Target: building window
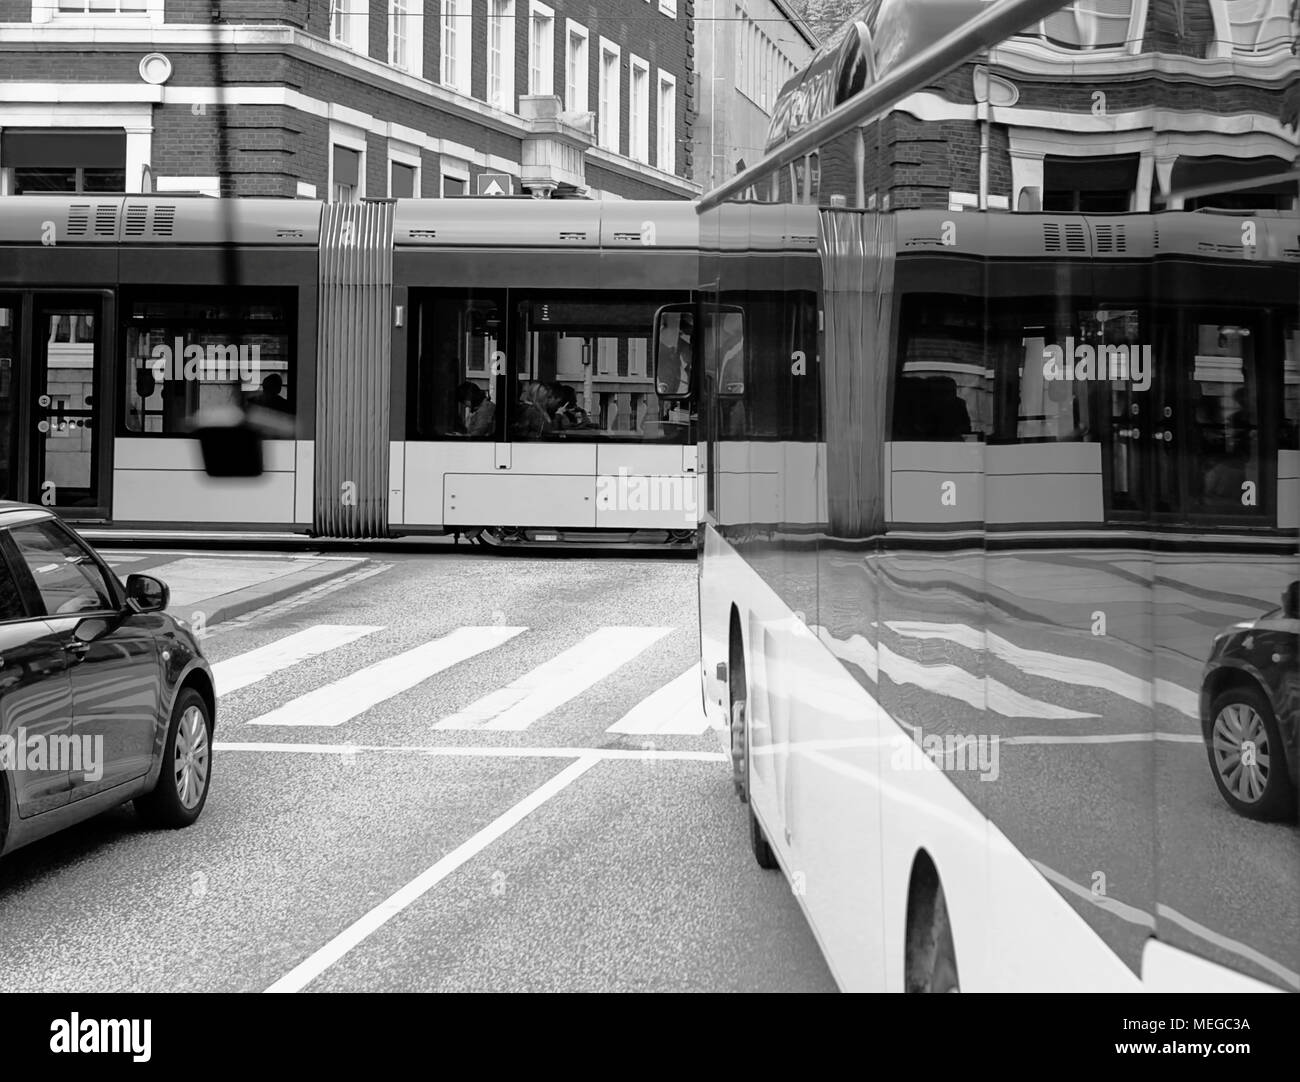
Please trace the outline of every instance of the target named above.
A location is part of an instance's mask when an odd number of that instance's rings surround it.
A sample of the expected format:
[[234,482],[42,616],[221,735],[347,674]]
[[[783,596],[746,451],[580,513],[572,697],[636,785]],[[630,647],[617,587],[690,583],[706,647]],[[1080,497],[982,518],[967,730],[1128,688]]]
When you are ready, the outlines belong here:
[[1059,47],[1082,51],[1121,48],[1128,42],[1133,15],[1133,0],[1076,0],[1024,31],[1021,36],[1038,38]]
[[[331,0],[331,41],[362,54],[368,53],[368,31],[369,15],[366,0]],[[92,5],[99,0],[91,0]]]
[[469,190],[470,175],[468,163],[460,160],[443,158],[441,165],[441,190],[440,194],[444,197],[462,196],[468,194]]
[[515,9],[514,0],[489,0],[488,17],[488,104],[509,112],[515,112],[514,71],[514,58],[515,52],[514,37]]
[[554,10],[536,1],[530,0],[529,51],[529,93],[537,95],[549,95],[554,93]]
[[331,201],[346,203],[356,202],[362,197],[363,156],[362,152],[345,146],[334,145],[332,149],[332,169],[330,190],[331,194]]
[[391,161],[390,166],[389,199],[413,198],[418,195],[418,169],[414,166],[403,162]]
[[656,162],[658,168],[664,172],[675,173],[676,115],[676,89],[674,77],[660,70],[658,78],[657,113]]
[[629,63],[629,156],[635,160],[649,163],[649,68],[645,61],[633,54]]
[[1078,158],[1048,155],[1044,160],[1042,210],[1051,213],[1122,213],[1130,211],[1138,175],[1138,154],[1107,157]]
[[567,24],[565,108],[571,112],[585,112],[589,111],[588,46],[589,37],[586,29],[570,20]]
[[618,153],[620,140],[619,112],[621,107],[620,78],[620,49],[602,37],[600,44],[599,84],[598,89],[598,143],[603,148]]
[[67,194],[124,193],[126,189],[126,135],[122,129],[65,129],[31,130],[9,128],[0,133],[0,160],[11,173],[11,194]]
[[389,0],[389,63],[396,68],[418,76],[422,75],[423,63],[423,0]]
[[1218,56],[1243,55],[1247,56],[1266,55],[1274,56],[1289,51],[1295,34],[1290,13],[1291,0],[1210,0],[1210,7],[1215,29],[1215,45],[1211,55]]
[[138,17],[147,13],[149,5],[146,0],[57,0],[57,11],[60,15],[83,16],[97,16],[101,15]]
[[677,15],[677,0],[659,0],[659,8],[660,12],[670,17],[675,19]]
[[470,94],[471,52],[472,45],[470,17],[471,0],[443,0],[441,18],[441,80],[443,84],[466,95]]

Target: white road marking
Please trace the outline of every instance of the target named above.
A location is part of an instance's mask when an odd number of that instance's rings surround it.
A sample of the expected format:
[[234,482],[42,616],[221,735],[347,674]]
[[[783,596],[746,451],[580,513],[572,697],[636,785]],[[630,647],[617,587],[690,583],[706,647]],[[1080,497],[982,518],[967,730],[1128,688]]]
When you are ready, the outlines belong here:
[[669,683],[660,688],[634,707],[622,718],[605,731],[612,733],[644,735],[700,735],[709,729],[709,722],[703,711],[700,695],[700,668],[698,662]]
[[665,627],[606,627],[599,630],[545,663],[436,724],[437,729],[486,729],[496,731],[519,731],[594,685],[674,629]]
[[584,756],[571,764],[455,849],[344,930],[269,987],[266,992],[295,992],[300,991],[367,938],[545,803],[600,762],[597,756]]
[[282,706],[247,723],[262,726],[336,726],[348,721],[381,702],[412,688],[434,675],[462,661],[500,645],[528,629],[522,627],[461,627],[442,637],[376,663],[294,699]]
[[[1150,681],[1105,663],[1021,647],[993,633],[987,635],[988,650],[1026,674],[1076,686],[1103,688],[1150,709],[1153,702],[1165,705],[1193,719],[1199,718],[1199,705],[1197,693],[1165,679],[1156,679],[1153,690]],[[922,621],[891,621],[886,624],[898,634],[913,638],[935,638],[946,639],[973,651],[984,650],[984,633],[967,625],[933,623]]]
[[212,673],[218,695],[223,695],[246,687],[288,667],[351,642],[383,628],[379,626],[345,625],[316,625],[235,657],[213,664]]
[[244,741],[240,742],[217,742],[213,744],[215,751],[238,753],[270,753],[351,756],[366,754],[397,754],[403,756],[505,758],[558,758],[571,759],[589,757],[611,760],[675,761],[720,763],[729,761],[729,754],[717,752],[653,749],[619,749],[613,748],[417,745],[369,745],[321,744]]

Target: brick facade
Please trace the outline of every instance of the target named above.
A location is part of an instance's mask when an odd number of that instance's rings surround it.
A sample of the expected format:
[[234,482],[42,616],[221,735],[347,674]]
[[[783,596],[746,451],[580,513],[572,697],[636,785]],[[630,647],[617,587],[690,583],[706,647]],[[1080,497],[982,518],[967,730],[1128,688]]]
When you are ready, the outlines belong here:
[[[331,118],[343,137],[363,132],[366,142],[365,195],[387,195],[389,136],[420,150],[422,196],[440,195],[440,167],[444,156],[469,161],[470,183],[483,171],[510,171],[518,191],[528,126],[518,115],[487,107],[489,0],[471,0],[469,26],[459,40],[472,43],[469,99],[440,86],[442,0],[424,0],[421,81],[389,67],[389,0],[370,0],[364,58],[331,41],[328,0],[221,0],[223,30],[238,37],[221,53],[220,73],[210,45],[186,29],[212,19],[210,0],[165,0],[165,22],[137,45],[80,41],[68,22],[31,23],[31,0],[0,0],[0,22],[27,29],[20,37],[0,33],[0,83],[65,84],[58,109],[49,107],[49,93],[33,90],[34,101],[0,103],[0,131],[7,113],[51,112],[50,127],[95,125],[93,120],[60,121],[59,112],[82,115],[116,111],[97,83],[123,86],[120,114],[147,115],[136,127],[142,159],[156,178],[221,177],[225,192],[293,197],[305,183],[328,196]],[[688,198],[699,189],[691,183],[693,0],[679,0],[676,19],[659,12],[658,0],[554,0],[553,92],[563,99],[566,83],[566,18],[588,30],[589,110],[599,109],[599,41],[602,36],[620,45],[620,155],[628,156],[631,55],[649,62],[649,168],[629,161],[624,169],[602,167],[585,157],[585,188],[625,197]],[[675,169],[669,177],[657,171],[658,70],[671,74],[676,82]],[[514,67],[516,96],[529,94],[529,0],[515,0]],[[172,62],[172,74],[150,107],[139,103],[141,56],[160,51]],[[217,108],[214,87],[225,85],[229,106]],[[87,84],[84,107],[78,105],[77,84]],[[126,190],[140,190],[129,175]]]

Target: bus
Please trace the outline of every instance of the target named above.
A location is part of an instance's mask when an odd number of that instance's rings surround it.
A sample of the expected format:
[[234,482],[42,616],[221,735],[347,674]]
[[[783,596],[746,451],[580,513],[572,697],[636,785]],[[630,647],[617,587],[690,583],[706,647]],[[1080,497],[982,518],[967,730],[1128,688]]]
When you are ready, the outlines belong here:
[[[848,991],[1300,990],[1300,845],[1297,836],[1297,722],[1300,706],[1300,260],[1295,121],[1286,111],[1300,71],[1286,4],[1209,5],[1117,0],[873,3],[859,9],[775,103],[768,155],[700,200],[700,275],[695,303],[666,307],[657,318],[656,384],[698,409],[701,444],[700,650],[704,707],[727,742],[757,864],[786,875],[839,985]],[[665,341],[690,332],[691,379]]]
[[[0,497],[43,503],[86,525],[102,523],[142,530],[278,531],[351,538],[453,534],[496,544],[643,543],[692,550],[696,541],[696,437],[691,416],[655,394],[649,338],[657,309],[690,298],[698,261],[698,219],[689,202],[502,199],[408,200],[334,204],[295,200],[88,195],[0,198]],[[254,406],[275,421],[251,471],[231,462],[204,469],[198,427],[203,417]]]

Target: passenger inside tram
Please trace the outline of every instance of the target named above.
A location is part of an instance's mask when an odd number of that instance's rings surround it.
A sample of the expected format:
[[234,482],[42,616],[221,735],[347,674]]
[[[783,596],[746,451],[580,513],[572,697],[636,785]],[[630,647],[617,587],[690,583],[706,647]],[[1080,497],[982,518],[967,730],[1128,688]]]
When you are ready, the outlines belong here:
[[466,379],[457,389],[457,429],[452,435],[473,439],[490,439],[495,433],[495,405],[478,385]]

